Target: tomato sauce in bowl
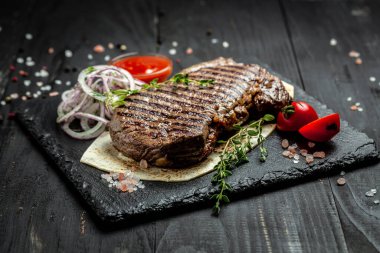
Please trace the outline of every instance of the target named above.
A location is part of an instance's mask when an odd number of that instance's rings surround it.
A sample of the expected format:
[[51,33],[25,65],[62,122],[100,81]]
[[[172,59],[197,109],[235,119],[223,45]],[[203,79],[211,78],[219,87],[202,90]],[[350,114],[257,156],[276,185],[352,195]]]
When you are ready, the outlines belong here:
[[173,65],[171,60],[167,57],[162,55],[154,54],[139,55],[136,53],[127,54],[121,55],[111,60],[111,65],[122,68],[128,71],[135,78],[148,83],[154,79],[158,78],[158,82],[162,82],[166,80],[171,74],[173,69]]

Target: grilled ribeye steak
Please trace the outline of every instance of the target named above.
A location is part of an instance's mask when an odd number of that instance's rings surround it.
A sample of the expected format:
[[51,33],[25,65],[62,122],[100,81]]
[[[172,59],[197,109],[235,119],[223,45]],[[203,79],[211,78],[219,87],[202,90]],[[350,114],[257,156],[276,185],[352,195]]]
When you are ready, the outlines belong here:
[[259,65],[235,63],[232,59],[218,58],[219,59],[195,65],[180,72],[188,74],[189,79],[194,80],[212,79],[215,83],[204,89],[193,83],[186,85],[169,82],[162,84],[160,88],[155,90],[141,90],[139,94],[128,96],[125,106],[117,108],[110,123],[110,133],[114,147],[127,156],[139,161],[143,159],[157,166],[177,167],[190,165],[201,161],[211,153],[217,138],[218,134],[229,129],[235,124],[244,122],[252,115],[261,115],[265,113],[275,113],[290,102],[290,97],[279,78],[272,75]]

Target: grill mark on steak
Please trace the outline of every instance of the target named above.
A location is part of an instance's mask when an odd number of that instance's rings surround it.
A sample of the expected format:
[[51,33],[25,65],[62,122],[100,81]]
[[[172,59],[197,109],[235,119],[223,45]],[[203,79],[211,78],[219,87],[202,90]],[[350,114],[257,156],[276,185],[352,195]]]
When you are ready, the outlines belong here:
[[[182,85],[178,85],[177,88],[173,89],[173,88],[169,86],[165,86],[161,87],[162,88],[157,91],[171,92],[169,93],[176,96],[180,96],[191,97],[191,98],[195,97],[202,100],[213,103],[215,99],[224,100],[226,95],[232,99],[236,99],[236,97],[229,93],[221,93],[216,91],[224,89],[218,89],[218,86],[211,88],[213,89],[208,89],[200,88],[196,85],[190,85],[187,87]],[[193,93],[189,93],[190,90]],[[190,95],[195,95],[193,96],[188,96]]]
[[[183,122],[175,122],[177,121],[169,122],[159,122],[152,120],[151,115],[147,114],[143,114],[140,110],[140,113],[136,118],[132,112],[119,112],[118,115],[124,117],[124,121],[137,126],[143,126],[148,127],[154,129],[160,129],[159,124],[164,125],[169,129],[191,132],[191,130],[185,128],[191,128],[198,129],[202,126],[198,125],[193,125]],[[174,127],[171,126],[178,126],[178,128]],[[122,127],[124,127],[128,124],[124,124],[124,126]]]
[[[159,101],[155,100],[156,101],[149,100],[149,102],[144,100],[140,100],[139,98],[134,97],[133,99],[129,99],[130,102],[127,103],[134,102],[139,104],[150,105],[154,105],[155,108],[158,108],[163,109],[167,111],[182,113],[190,115],[197,118],[202,119],[208,120],[211,118],[210,117],[201,112],[194,111],[194,108],[195,107],[193,107],[186,109],[181,108],[183,109],[172,108],[178,104],[175,104],[165,103],[163,101]],[[199,108],[196,108],[195,110],[199,110]],[[193,109],[193,110],[189,110],[192,109]]]
[[[171,114],[156,110],[152,109],[150,110],[146,108],[140,107],[138,105],[128,104],[129,105],[125,107],[130,111],[134,111],[143,112],[150,115],[157,116],[162,116],[162,120],[173,119],[189,124],[193,123],[191,124],[199,125],[204,124],[205,119],[199,118],[194,118],[182,116],[185,114],[179,114],[171,115]],[[167,123],[172,123],[171,121]],[[138,117],[138,114],[135,115]],[[162,122],[166,122],[168,121],[164,121]]]
[[112,140],[115,147],[126,155],[138,161],[144,159],[157,166],[185,166],[201,161],[212,151],[219,133],[228,129],[234,124],[242,122],[248,119],[249,114],[274,112],[289,103],[289,97],[280,80],[259,66],[238,64],[229,59],[220,58],[213,61],[200,64],[194,67],[190,67],[182,72],[188,74],[191,80],[213,79],[214,83],[208,88],[203,89],[191,82],[188,87],[182,84],[176,84],[177,88],[173,90],[173,83],[167,82],[156,90],[142,91],[138,94],[129,96],[125,107],[117,108],[109,125]]
[[[204,109],[205,111],[206,112],[210,110],[210,106],[209,104],[205,104],[205,102],[203,99],[202,102],[198,102],[195,100],[191,101],[191,100],[186,99],[186,100],[180,97],[174,97],[169,95],[165,93],[163,93],[162,92],[161,97],[158,92],[154,94],[150,93],[140,92],[139,95],[145,97],[158,99],[162,99],[170,103],[175,103],[182,106],[192,106],[195,108],[197,107],[201,109]],[[194,104],[191,104],[192,101]]]

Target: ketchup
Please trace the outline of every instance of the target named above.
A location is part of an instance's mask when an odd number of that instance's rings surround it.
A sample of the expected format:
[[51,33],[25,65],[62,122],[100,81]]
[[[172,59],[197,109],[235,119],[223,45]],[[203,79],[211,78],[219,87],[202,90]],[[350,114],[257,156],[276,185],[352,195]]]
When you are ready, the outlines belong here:
[[149,82],[158,77],[158,82],[163,82],[171,75],[173,67],[170,59],[164,56],[156,55],[128,55],[124,57],[123,56],[116,58],[111,64],[118,67],[122,68],[128,71],[135,78],[148,83]]

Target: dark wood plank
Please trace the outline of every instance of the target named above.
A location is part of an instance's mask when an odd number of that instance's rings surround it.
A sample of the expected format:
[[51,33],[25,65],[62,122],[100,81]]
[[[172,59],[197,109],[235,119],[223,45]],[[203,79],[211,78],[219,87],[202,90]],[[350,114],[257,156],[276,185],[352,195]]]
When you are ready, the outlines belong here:
[[[106,50],[105,54],[97,55],[92,52],[92,47],[101,42],[106,47],[108,42],[125,43],[130,51],[155,50],[156,46],[154,17],[156,8],[154,1],[121,1],[98,2],[88,1],[37,1],[24,5],[18,2],[16,11],[22,14],[1,16],[3,30],[0,36],[9,36],[9,46],[1,41],[0,49],[4,56],[0,60],[2,71],[6,76],[1,81],[0,87],[7,87],[7,95],[16,92],[23,96],[28,89],[35,93],[39,88],[34,83],[40,79],[33,76],[34,71],[40,70],[46,64],[51,75],[44,82],[52,85],[54,90],[62,91],[69,88],[64,82],[76,80],[78,72],[65,73],[64,67],[76,67],[78,70],[91,64],[103,64],[106,53],[113,57],[121,52],[115,50]],[[97,226],[96,221],[74,192],[46,159],[14,121],[6,119],[1,125],[0,156],[0,252],[106,252],[111,251],[120,252],[129,251],[153,252],[155,239],[155,223],[149,223],[123,230],[110,231]],[[25,87],[22,82],[10,84],[8,72],[2,70],[18,57],[30,56],[36,61],[36,66],[17,68],[30,71],[32,83],[31,87]],[[74,54],[72,58],[65,58],[64,49],[70,49]],[[25,40],[25,32],[29,32],[35,37],[31,40]],[[55,47],[55,54],[50,55],[46,52],[50,46]],[[15,103],[6,106],[3,111],[14,110]],[[90,62],[86,59],[88,53],[94,54],[94,61]],[[54,85],[54,79],[63,80],[63,85]],[[18,52],[18,47],[23,48],[23,52]]]
[[[210,210],[204,210],[157,222],[157,252],[165,252],[169,249],[178,249],[178,252],[215,251],[228,252],[285,252],[289,251],[302,252],[347,252],[346,246],[328,180],[322,180],[283,190],[233,203],[223,209],[220,218],[210,217]],[[160,36],[162,43],[159,51],[166,54],[173,48],[172,41],[178,41],[177,54],[171,58],[181,60],[176,66],[176,70],[203,60],[207,60],[220,56],[230,56],[246,62],[255,62],[257,58],[267,63],[276,71],[300,84],[301,83],[278,1],[241,1],[237,4],[230,2],[209,2],[191,3],[187,1],[177,1],[176,3],[162,2],[159,7],[163,15],[160,21]],[[193,54],[189,55],[185,53],[187,47],[193,48]],[[227,49],[221,45],[225,40],[230,44]],[[218,44],[211,44],[213,37],[219,40]],[[211,35],[207,36],[207,31],[211,31]]]
[[[380,114],[379,106],[380,100],[380,71],[378,67],[380,63],[378,56],[380,52],[379,43],[380,3],[375,1],[345,2],[326,1],[316,2],[295,2],[283,1],[289,25],[292,41],[294,45],[302,76],[307,91],[326,103],[330,107],[341,114],[342,118],[348,121],[358,129],[365,132],[379,144],[380,134],[378,130]],[[380,234],[379,226],[380,208],[373,203],[373,199],[379,199],[379,197],[369,198],[365,196],[365,192],[372,188],[376,188],[380,179],[380,164],[345,174],[347,184],[343,188],[336,185],[336,177],[331,177],[330,181],[349,252],[378,252],[380,248],[379,238]],[[352,49],[360,52],[363,65],[356,65],[348,55]],[[356,102],[360,102],[364,112],[351,111],[350,106]],[[338,42],[335,47],[329,45],[330,38],[335,38]],[[368,81],[370,76],[377,77],[377,82]],[[346,97],[352,97],[353,102],[348,102]]]

